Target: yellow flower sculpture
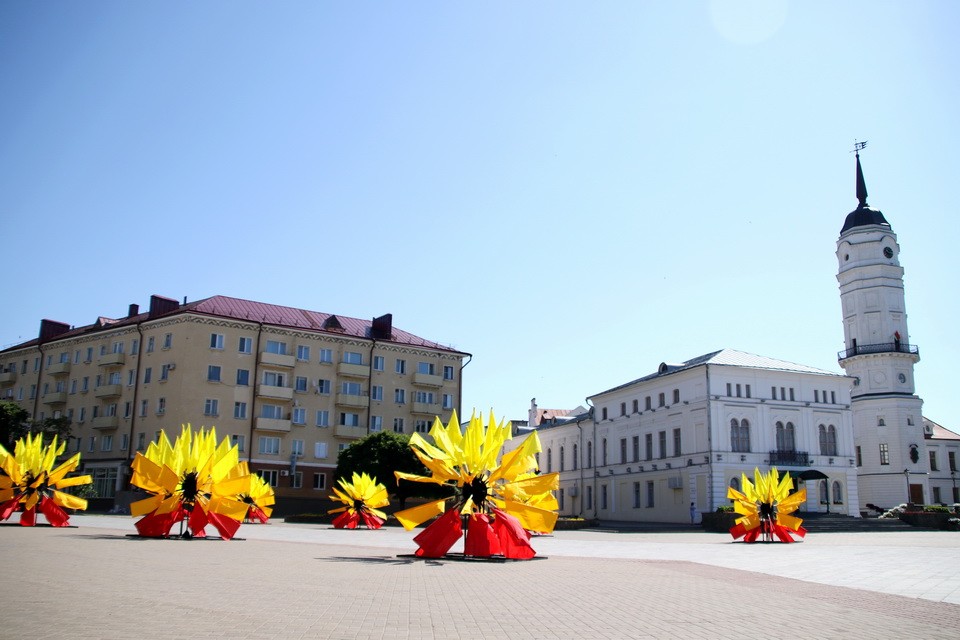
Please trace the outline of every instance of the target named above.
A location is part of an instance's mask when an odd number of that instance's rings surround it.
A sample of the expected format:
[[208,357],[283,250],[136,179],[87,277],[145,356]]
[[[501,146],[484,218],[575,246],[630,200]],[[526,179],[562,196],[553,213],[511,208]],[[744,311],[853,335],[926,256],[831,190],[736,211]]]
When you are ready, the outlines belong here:
[[361,521],[370,529],[379,529],[386,520],[386,514],[378,509],[389,504],[388,491],[383,484],[377,483],[376,479],[365,473],[353,473],[351,483],[342,478],[337,481],[343,491],[334,487],[331,499],[344,503],[346,506],[329,510],[328,513],[341,513],[333,522],[334,528],[344,528],[355,529]]
[[239,462],[239,474],[249,476],[249,486],[237,496],[237,499],[247,505],[247,512],[243,520],[253,522],[258,521],[265,525],[272,513],[272,507],[275,503],[275,491],[260,475],[249,473],[247,462]]
[[217,446],[215,428],[201,429],[194,435],[189,425],[183,425],[181,433],[172,445],[163,430],[157,441],[150,444],[145,454],[138,453],[131,465],[134,472],[130,483],[154,495],[130,505],[132,517],[144,516],[135,523],[139,534],[145,537],[169,537],[171,528],[178,522],[186,522],[187,531],[179,534],[186,538],[205,536],[205,526],[211,523],[225,540],[234,536],[248,510],[248,504],[236,498],[250,487],[250,475],[246,466],[239,463],[237,446],[231,446],[226,438]]
[[801,489],[791,494],[793,479],[787,474],[780,478],[777,469],[773,468],[769,473],[763,474],[756,468],[753,483],[742,473],[743,492],[728,487],[728,498],[733,500],[735,512],[742,515],[730,531],[736,540],[743,536],[745,542],[756,542],[762,535],[763,541],[771,541],[775,538],[787,543],[793,542],[792,533],[804,538],[806,533],[800,518],[791,515],[806,499],[806,489]]
[[535,455],[541,450],[538,436],[534,431],[516,448],[500,456],[504,443],[511,438],[510,422],[497,424],[491,411],[488,426],[484,427],[482,417],[473,416],[463,433],[455,411],[446,427],[437,417],[429,433],[433,445],[416,433],[411,436],[410,447],[431,473],[428,477],[396,471],[397,479],[440,484],[455,489],[456,495],[395,513],[396,518],[409,530],[434,516],[441,516],[413,539],[420,546],[415,555],[423,557],[443,557],[463,534],[464,521],[467,529],[464,551],[465,556],[486,557],[498,555],[514,559],[530,559],[536,555],[529,543],[530,531],[552,532],[557,519],[557,504],[551,492],[559,487],[558,473],[535,475],[537,465]]
[[56,435],[48,446],[43,445],[42,434],[29,434],[16,442],[13,456],[0,445],[0,520],[7,520],[20,505],[24,508],[20,518],[20,525],[35,526],[37,510],[41,512],[52,526],[59,527],[67,526],[69,517],[63,508],[83,510],[87,508],[87,500],[60,491],[64,488],[93,483],[90,475],[65,477],[79,466],[80,456],[79,452],[55,468],[55,459],[65,451],[66,442],[58,444]]

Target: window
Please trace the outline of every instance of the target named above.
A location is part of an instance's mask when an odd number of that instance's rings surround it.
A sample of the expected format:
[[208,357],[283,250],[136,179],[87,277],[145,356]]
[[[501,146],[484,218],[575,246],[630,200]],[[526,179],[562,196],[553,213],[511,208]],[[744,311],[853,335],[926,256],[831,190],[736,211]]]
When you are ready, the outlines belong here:
[[454,408],[454,398],[452,394],[442,394],[442,409],[449,410]]
[[278,475],[279,475],[277,470],[260,470],[256,472],[261,476],[264,481],[272,487],[277,487],[278,483]]
[[741,397],[741,385],[742,384],[738,383],[736,385],[736,397]]
[[245,419],[247,416],[247,403],[238,401],[234,403],[234,419]]
[[586,493],[585,506],[587,510],[593,509],[593,495],[592,486],[586,486]]
[[129,402],[125,402],[124,407],[124,413],[123,417],[126,418],[124,419],[129,418],[132,412],[132,403],[128,401]]
[[120,442],[120,451],[125,451],[128,449],[129,439],[129,434],[122,434]]
[[654,499],[655,497],[655,483],[652,481],[646,481],[646,508],[653,508],[655,505]]
[[731,450],[734,452],[740,452],[745,453],[751,451],[750,434],[750,427],[749,422],[745,419],[739,421],[736,419],[731,419]]
[[116,494],[117,472],[117,467],[111,468],[101,468],[91,469],[91,474],[93,477],[93,487],[98,497],[105,498],[114,498]]
[[329,410],[316,410],[316,427],[329,427]]
[[309,362],[310,358],[310,347],[303,345],[298,345],[296,359],[300,361]]
[[818,428],[818,434],[820,451],[821,455],[837,456],[836,428],[832,425],[826,426],[822,424]]
[[[677,405],[680,401],[680,390],[678,389],[674,389],[673,392],[673,403]],[[740,394],[739,389],[739,385],[737,386],[738,390],[738,398]]]
[[659,431],[658,434],[658,446],[659,458],[663,459],[667,457],[666,431]]
[[285,387],[285,374],[276,372],[265,371],[263,375],[263,384],[268,386]]
[[95,452],[96,437],[92,435],[89,439],[88,444],[88,452]]
[[303,476],[303,471],[297,471],[291,475],[291,487],[297,489],[302,488]]
[[395,397],[394,401],[398,404],[405,404],[405,389],[395,389]]
[[371,415],[369,419],[369,430],[372,432],[377,432],[382,431],[382,416]]
[[211,416],[218,416],[218,399],[206,399],[204,407],[204,415]]
[[751,398],[751,385],[747,384],[746,386],[745,384],[745,395],[747,398]]
[[248,337],[240,337],[238,345],[238,352],[241,353],[248,354],[252,353],[252,338]]
[[143,383],[148,385],[151,381],[152,375],[152,369],[151,367],[147,367],[144,371],[144,376]]
[[161,415],[165,413],[165,406],[166,402],[164,396],[158,399],[156,414]]
[[415,402],[419,403],[428,404],[434,404],[434,393],[432,392],[421,391],[417,390],[415,396]]
[[317,394],[328,395],[331,393],[331,380],[319,379],[317,387]]
[[572,468],[573,470],[577,470],[579,467],[579,453],[578,446],[575,442],[573,445]]
[[417,368],[417,372],[421,374],[430,375],[435,375],[435,367],[434,363],[422,362],[418,362]]
[[306,425],[306,409],[301,407],[295,407],[292,412],[292,423],[298,425]]
[[632,462],[639,462],[640,456],[640,439],[639,435],[632,436]]
[[393,431],[399,433],[404,433],[404,418],[396,417],[393,421]]
[[[326,475],[323,473],[313,473],[313,488],[316,490],[325,490],[326,486],[326,481],[325,483]],[[322,456],[326,458],[326,455]]]
[[359,414],[351,412],[340,412],[340,420],[339,424],[343,426],[352,426],[354,427],[359,426]]
[[663,393],[659,393],[658,398],[658,406],[660,407],[664,407],[665,405],[665,394]]
[[652,433],[646,433],[645,436],[645,460],[649,461],[653,459],[653,437]]
[[831,400],[831,404],[836,404],[836,400],[835,391],[831,391],[830,394]]
[[349,364],[362,365],[362,354],[358,352],[346,351],[343,354],[342,363]]
[[792,452],[796,450],[795,443],[795,429],[792,422],[787,422],[785,425],[779,421],[775,425],[777,450],[784,452]]
[[795,392],[794,388],[789,388],[789,391],[790,401],[795,401]]
[[889,454],[889,448],[887,443],[879,443],[880,463],[882,465],[890,465]]
[[627,411],[626,410],[626,402],[621,402],[620,405],[620,415],[622,416],[626,416]]
[[602,460],[602,466],[607,466],[608,462],[607,451],[607,440],[605,437],[602,441],[602,448],[601,452]]
[[[929,450],[929,463],[931,471],[938,471],[937,454],[936,450]],[[939,503],[939,500],[934,501]]]
[[627,461],[627,438],[620,438],[620,463],[624,465]]
[[652,408],[652,403],[651,396],[646,396],[645,401],[645,410],[651,410]]
[[294,439],[291,443],[291,455],[303,456],[304,441],[299,439]]
[[283,408],[281,405],[267,404],[266,403],[261,406],[261,418],[279,420],[283,419]]
[[145,433],[141,431],[138,435],[138,442],[137,447],[138,451],[143,451],[145,448]]
[[594,464],[593,446],[592,441],[587,441],[587,468],[593,468]]
[[308,383],[307,382],[307,378],[304,376],[297,376],[295,379],[295,384],[294,389],[298,392],[306,392]]
[[77,391],[77,382],[76,378],[71,380],[70,389],[70,394],[75,394]]
[[561,472],[565,471],[565,451],[563,445],[559,449],[559,471]]
[[829,504],[828,487],[828,482],[825,480],[821,480],[818,482],[819,504]]
[[673,428],[673,456],[679,456],[682,454],[681,439],[681,428]]
[[641,505],[641,482],[633,482],[633,507],[638,509]]
[[112,451],[113,447],[113,435],[104,435],[101,439],[101,451]]
[[953,451],[948,451],[948,463],[949,471],[953,472],[957,470],[956,461],[956,453]]
[[608,412],[607,407],[603,407],[601,411],[601,420],[607,420],[608,418]]
[[[86,393],[89,389],[89,377],[85,376],[82,378],[81,392]],[[32,398],[32,393],[31,396]]]
[[775,386],[771,386],[771,398],[775,400],[777,399],[777,390]]
[[258,454],[277,455],[280,451],[280,437],[260,436],[259,439],[259,447]]
[[212,333],[210,337],[210,349],[223,350],[224,346],[224,337],[222,334]]
[[380,385],[375,385],[371,387],[371,391],[370,395],[372,400],[381,401],[383,400],[383,387]]
[[286,355],[287,350],[287,346],[285,342],[273,340],[266,340],[266,347],[265,352],[280,355]]
[[211,382],[221,382],[221,367],[217,365],[209,365],[208,368],[207,380]]
[[169,364],[163,364],[161,367],[160,381],[164,381],[168,380],[169,376],[170,366]]
[[362,395],[361,383],[345,381],[341,383],[341,393],[345,395],[358,396]]
[[637,399],[633,399],[632,402],[632,412],[634,413],[638,413],[639,411],[639,400]]
[[319,362],[324,363],[332,363],[333,360],[332,355],[332,350],[328,348],[321,348],[319,351]]
[[560,511],[564,511],[564,502],[565,492],[563,488],[560,488],[558,492],[558,507]]
[[406,374],[406,361],[398,358],[395,363],[395,373],[400,374]]
[[124,353],[124,341],[117,341],[112,344],[112,352],[115,354],[120,354]]
[[236,375],[236,384],[239,386],[249,386],[249,382],[250,374],[249,370],[243,369],[238,369]]
[[419,419],[415,421],[415,432],[420,433],[428,433],[430,426],[430,421],[423,419]]
[[938,487],[932,487],[933,497],[933,502],[936,503],[940,503],[941,501],[941,495],[940,488]]
[[446,364],[443,368],[443,380],[454,380],[454,367]]
[[162,349],[168,349],[172,348],[172,343],[173,337],[172,333],[168,333],[164,335]]
[[858,444],[856,447],[856,466],[861,468],[862,464],[862,452],[861,448]]
[[121,381],[121,376],[120,372],[110,372],[108,380],[108,384],[113,385],[119,385]]
[[327,443],[323,442],[316,442],[314,448],[314,457],[320,459],[327,458],[328,454],[328,447]]
[[141,405],[139,415],[140,417],[144,417],[147,415],[148,411],[149,404],[149,400],[145,399],[141,401]]
[[780,387],[780,399],[782,400],[786,400],[786,392],[785,387]]
[[128,378],[127,385],[129,386],[133,386],[135,382],[135,376],[136,372],[133,368],[128,371]]
[[820,390],[814,390],[814,401],[815,403],[819,403],[820,402],[819,391]]
[[601,485],[601,493],[600,508],[605,510],[607,507],[607,485]]
[[[148,337],[146,349],[147,353],[152,353],[155,349],[155,338],[151,336],[152,337]],[[88,347],[87,352],[87,362],[91,361],[92,357],[92,349]]]

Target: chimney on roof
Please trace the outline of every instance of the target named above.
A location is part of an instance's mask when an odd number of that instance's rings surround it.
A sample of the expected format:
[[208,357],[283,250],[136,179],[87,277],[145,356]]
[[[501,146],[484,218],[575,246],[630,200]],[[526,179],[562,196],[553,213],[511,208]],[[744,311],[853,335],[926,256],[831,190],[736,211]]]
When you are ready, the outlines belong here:
[[149,314],[151,318],[165,314],[178,309],[179,308],[179,304],[176,300],[156,295],[151,295]]
[[371,337],[376,340],[388,340],[392,338],[392,314],[388,313],[376,318],[372,319]]
[[70,325],[63,323],[47,319],[42,319],[38,338],[41,343],[51,340],[58,336],[70,331]]
[[128,317],[133,317],[139,314],[139,305],[133,303],[128,306]]

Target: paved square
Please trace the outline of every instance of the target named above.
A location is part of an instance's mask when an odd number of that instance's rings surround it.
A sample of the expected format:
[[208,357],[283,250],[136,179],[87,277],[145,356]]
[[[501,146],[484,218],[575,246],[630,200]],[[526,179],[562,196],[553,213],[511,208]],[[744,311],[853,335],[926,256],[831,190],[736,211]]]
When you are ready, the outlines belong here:
[[723,535],[695,532],[671,534],[576,531],[535,538],[534,547],[546,558],[508,563],[425,561],[397,556],[413,552],[412,534],[394,527],[376,531],[338,531],[322,525],[243,525],[235,542],[132,539],[133,521],[130,517],[72,516],[72,529],[0,527],[4,566],[0,590],[4,612],[0,628],[2,639],[171,638],[766,638],[955,638],[960,627],[960,534],[943,532],[820,534],[794,545],[743,545]]

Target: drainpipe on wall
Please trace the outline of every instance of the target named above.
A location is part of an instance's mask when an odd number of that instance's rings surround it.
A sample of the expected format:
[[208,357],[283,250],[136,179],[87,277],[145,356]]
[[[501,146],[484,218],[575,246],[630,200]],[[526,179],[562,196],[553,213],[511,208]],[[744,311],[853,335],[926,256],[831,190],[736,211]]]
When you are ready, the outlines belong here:
[[127,460],[133,461],[133,438],[135,431],[135,425],[138,414],[137,405],[140,382],[140,371],[142,359],[144,337],[142,330],[142,322],[138,322],[136,326],[139,336],[137,358],[137,362],[135,370],[133,405],[130,423],[130,430],[128,440],[128,447],[126,453]]
[[460,383],[458,387],[458,393],[457,406],[459,407],[458,412],[458,416],[462,421],[463,415],[462,401],[463,383],[463,371],[466,366],[472,361],[472,354],[467,354],[468,358],[467,362],[460,367]]
[[368,436],[371,432],[372,404],[372,388],[373,364],[374,352],[376,345],[376,339],[371,337],[371,345],[368,360],[369,364],[368,383],[368,408],[367,431]]
[[597,435],[595,413],[595,409],[588,396],[585,401],[589,408],[589,413],[593,426],[592,444],[591,447],[593,449],[594,459],[590,461],[593,472],[592,477],[592,498],[593,518],[596,519],[598,515],[598,511],[597,504],[598,500],[597,491],[597,484],[596,480],[597,474],[596,470],[597,466],[596,461],[596,455],[597,451],[596,442]]
[[[582,455],[583,449],[583,434],[581,422],[581,418],[577,420],[578,436],[578,452],[577,450],[578,457]],[[585,489],[584,484],[584,471],[582,461],[577,460],[577,464],[580,471],[580,490],[582,491]],[[583,500],[583,495],[579,496],[579,509],[578,515],[582,518],[584,513]]]
[[38,342],[38,348],[40,355],[39,366],[37,372],[37,381],[35,387],[33,409],[31,417],[32,420],[37,420],[38,412],[38,407],[41,394],[41,385],[42,373],[44,366],[44,357],[43,344]]
[[710,381],[709,364],[705,364],[706,388],[707,414],[707,431],[708,443],[709,461],[707,466],[708,476],[708,480],[707,485],[709,498],[708,509],[711,513],[715,510],[714,497],[712,486],[713,466],[712,426],[713,428],[712,415],[712,407]]
[[255,350],[255,364],[253,372],[253,381],[251,385],[252,392],[251,399],[251,408],[247,455],[247,460],[249,466],[252,462],[253,439],[255,423],[256,393],[257,380],[259,379],[259,366],[261,337],[263,328],[263,323],[259,321]]

